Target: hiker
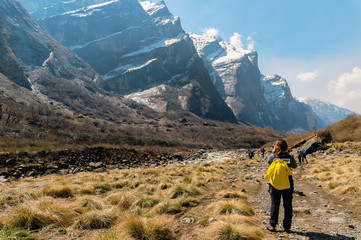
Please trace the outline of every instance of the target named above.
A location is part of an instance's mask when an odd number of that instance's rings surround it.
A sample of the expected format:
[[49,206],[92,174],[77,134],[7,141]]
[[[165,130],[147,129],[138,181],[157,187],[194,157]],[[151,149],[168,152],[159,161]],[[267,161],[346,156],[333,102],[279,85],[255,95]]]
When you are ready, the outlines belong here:
[[304,162],[308,163],[307,156],[306,158],[307,152],[308,151],[304,150],[302,152],[302,162]]
[[289,154],[288,143],[284,140],[280,140],[276,142],[274,149],[274,153],[271,154],[268,159],[268,163],[271,164],[268,169],[267,173],[264,178],[269,181],[269,190],[271,197],[271,216],[269,224],[266,225],[266,228],[270,231],[275,231],[278,220],[281,197],[282,196],[284,208],[284,214],[283,227],[286,232],[290,232],[291,225],[292,221],[292,197],[294,189],[294,185],[292,175],[290,168],[297,168],[297,163],[293,156]]
[[252,150],[248,150],[248,156],[250,161],[253,157],[254,155],[254,153]]
[[298,148],[297,154],[298,156],[299,164],[301,164],[303,154],[303,150],[299,149]]
[[264,157],[265,151],[263,147],[261,147],[260,152],[263,159]]

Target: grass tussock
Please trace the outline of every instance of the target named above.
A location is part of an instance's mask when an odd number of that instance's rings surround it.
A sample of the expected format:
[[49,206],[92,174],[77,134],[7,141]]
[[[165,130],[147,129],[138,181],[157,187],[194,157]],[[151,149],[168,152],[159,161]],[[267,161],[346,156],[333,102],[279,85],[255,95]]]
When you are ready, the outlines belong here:
[[43,193],[48,196],[50,196],[56,198],[70,198],[74,196],[73,191],[71,187],[67,185],[63,186],[55,187],[51,187],[47,186],[43,188]]
[[241,201],[232,200],[230,201],[221,201],[210,204],[209,209],[213,211],[217,214],[222,215],[237,214],[245,216],[252,216],[255,214],[252,208],[248,205]]
[[148,198],[142,198],[135,204],[138,206],[142,208],[151,208],[158,204],[160,201],[161,200],[157,199],[146,197]]
[[54,217],[50,215],[43,213],[40,209],[36,209],[32,207],[28,206],[20,207],[12,210],[5,221],[5,225],[12,228],[27,229],[32,230],[36,230],[55,223],[56,221]]
[[209,235],[209,239],[216,240],[262,240],[264,235],[262,231],[260,229],[246,225],[239,224],[235,224],[221,221],[222,222],[216,222],[210,225],[208,229]]
[[245,194],[241,192],[233,191],[229,191],[225,190],[221,192],[220,191],[219,196],[226,199],[239,199],[248,200],[248,196]]
[[158,208],[156,210],[157,213],[162,214],[168,214],[172,215],[177,214],[183,211],[184,210],[181,204],[177,202],[167,202],[158,206]]
[[94,211],[87,212],[84,214],[80,216],[79,220],[75,223],[76,228],[81,229],[100,229],[109,228],[113,226],[116,222],[118,218],[118,215],[112,210],[104,210],[98,211],[94,210]]
[[133,215],[129,215],[123,219],[123,223],[118,226],[117,230],[121,236],[125,239],[142,240],[173,240],[178,239],[174,232],[173,226],[174,226],[172,219],[161,216],[153,217],[148,219]]
[[185,197],[190,196],[190,197],[195,196],[200,194],[200,190],[197,188],[193,186],[188,187],[186,186],[181,186],[179,185],[174,188],[171,194],[171,197],[172,199],[177,198],[181,196]]
[[[85,239],[140,239],[144,240],[179,239],[198,239],[205,236],[201,235],[214,223],[214,219],[231,224],[234,229],[238,229],[241,225],[256,226],[262,223],[252,221],[253,209],[247,205],[246,200],[250,198],[243,193],[236,190],[247,188],[247,193],[251,193],[258,184],[254,182],[234,181],[235,178],[244,179],[240,174],[244,169],[239,160],[210,165],[206,167],[190,166],[124,170],[112,170],[102,173],[80,173],[64,176],[50,175],[34,179],[24,179],[14,182],[0,184],[0,210],[0,234],[15,236],[18,229],[32,234],[40,239],[44,239],[61,234],[62,239],[71,239],[74,232],[81,232]],[[185,223],[183,219],[188,217],[192,219],[189,223]],[[230,220],[232,216],[238,216],[238,221]],[[206,181],[212,178],[219,179],[216,181]],[[183,224],[187,224],[187,228],[180,228]],[[11,229],[10,233],[4,229]],[[254,184],[249,186],[243,184]]]

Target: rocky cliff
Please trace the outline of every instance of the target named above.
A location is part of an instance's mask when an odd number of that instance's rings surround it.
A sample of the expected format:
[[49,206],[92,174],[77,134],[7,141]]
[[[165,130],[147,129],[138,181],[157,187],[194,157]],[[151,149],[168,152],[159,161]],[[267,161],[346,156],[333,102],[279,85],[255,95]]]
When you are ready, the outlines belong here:
[[258,67],[258,56],[256,51],[248,50],[243,48],[239,45],[232,43],[228,43],[218,36],[203,34],[205,35],[190,34],[195,46],[199,54],[202,58],[214,84],[225,101],[233,111],[239,121],[245,122],[259,126],[271,128],[285,132],[298,132],[323,127],[323,123],[317,117],[308,106],[295,100],[292,95],[286,80],[277,75],[266,76],[262,75]]
[[[128,98],[142,103],[158,111],[165,112],[191,112],[201,117],[225,121],[236,122],[234,114],[224,102],[210,80],[208,73],[199,57],[189,36],[182,29],[179,18],[171,14],[163,1],[155,3],[149,1],[125,0],[99,1],[81,1],[61,2],[52,0],[47,2],[47,9],[39,9],[31,14],[39,17],[38,21],[52,36],[75,52],[106,79],[106,89],[115,93],[124,95]],[[29,4],[34,1],[24,0],[24,4]]]
[[[0,56],[0,72],[6,76],[1,78],[2,85],[7,87],[2,90],[3,98],[8,98],[18,102],[22,99],[15,100],[14,92],[19,87],[25,88],[20,91],[29,93],[28,99],[34,97],[36,101],[52,105],[56,108],[61,109],[65,109],[77,114],[93,115],[95,117],[101,117],[110,118],[116,116],[121,116],[130,115],[134,110],[127,106],[128,101],[117,96],[112,95],[103,90],[106,86],[106,81],[85,62],[73,52],[59,43],[48,34],[27,12],[18,1],[12,0],[4,0],[0,2],[0,37],[2,54]],[[33,104],[23,98],[23,104]],[[12,82],[17,85],[11,85],[8,81]]]

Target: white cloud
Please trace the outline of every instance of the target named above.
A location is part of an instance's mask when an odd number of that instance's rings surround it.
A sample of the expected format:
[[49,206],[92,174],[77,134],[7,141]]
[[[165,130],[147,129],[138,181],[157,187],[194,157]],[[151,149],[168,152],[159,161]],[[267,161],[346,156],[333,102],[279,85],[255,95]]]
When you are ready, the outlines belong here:
[[301,72],[297,75],[297,79],[298,79],[302,82],[308,82],[312,81],[319,76],[319,74],[316,70],[315,72]]
[[230,36],[230,44],[236,48],[243,48],[242,37],[240,34],[235,32],[231,38]]
[[211,28],[207,28],[203,30],[203,34],[210,37],[217,37],[219,33],[219,30],[215,28],[209,27]]
[[337,80],[333,80],[329,83],[328,87],[331,92],[335,95],[336,95],[338,104],[345,106],[351,105],[358,104],[361,102],[361,69],[358,67],[354,67],[351,73],[344,73],[339,76]]
[[247,41],[248,45],[247,43],[247,49],[250,50],[254,50],[255,44],[255,43],[252,37],[248,36],[250,37],[247,37]]

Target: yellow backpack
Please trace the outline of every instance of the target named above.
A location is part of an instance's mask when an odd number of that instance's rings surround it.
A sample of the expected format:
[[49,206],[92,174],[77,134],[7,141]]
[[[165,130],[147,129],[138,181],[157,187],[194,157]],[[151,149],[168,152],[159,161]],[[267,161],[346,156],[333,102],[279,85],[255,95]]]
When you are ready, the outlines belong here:
[[289,176],[293,174],[285,161],[281,159],[275,159],[277,160],[273,161],[271,165],[270,165],[266,174],[264,177],[267,181],[268,180],[273,187],[278,190],[282,190],[287,189],[291,187],[290,185]]

